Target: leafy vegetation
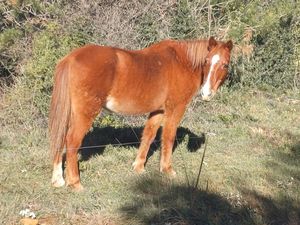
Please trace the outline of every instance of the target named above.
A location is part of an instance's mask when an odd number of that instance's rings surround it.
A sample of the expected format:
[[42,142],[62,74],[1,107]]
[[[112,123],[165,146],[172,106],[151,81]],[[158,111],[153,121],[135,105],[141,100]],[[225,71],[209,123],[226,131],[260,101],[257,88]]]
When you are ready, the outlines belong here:
[[160,4],[159,2],[141,3],[112,2],[98,3],[92,0],[84,2],[52,2],[27,0],[9,4],[1,3],[0,8],[3,18],[0,38],[1,66],[1,77],[18,77],[23,76],[29,86],[33,84],[39,89],[36,102],[43,115],[47,115],[47,106],[51,89],[52,76],[54,67],[59,58],[66,54],[71,50],[86,43],[95,42],[100,44],[115,45],[134,49],[147,46],[164,38],[187,39],[201,37],[206,38],[209,34],[214,35],[221,39],[233,39],[235,43],[235,52],[231,67],[230,86],[267,88],[299,88],[300,79],[299,70],[299,41],[300,36],[299,23],[300,6],[293,1],[249,1],[245,3],[238,1],[212,1],[210,6],[201,1],[195,1],[181,0],[177,2]]
[[189,1],[185,0],[180,0],[177,5],[176,9],[173,13],[171,26],[170,31],[170,36],[172,37],[180,40],[185,39],[191,39],[196,37],[196,27],[195,18],[193,18],[193,14],[191,12],[191,7]]
[[[0,141],[0,219],[5,224],[17,224],[20,219],[19,212],[26,207],[37,213],[38,219],[46,224],[221,224],[297,224],[300,219],[299,166],[300,160],[299,149],[300,57],[299,43],[300,37],[300,5],[295,1],[253,1],[194,0],[164,1],[100,1],[92,0],[61,1],[12,0],[0,2]],[[50,186],[51,167],[48,155],[47,118],[55,65],[59,59],[75,48],[90,43],[117,46],[132,49],[142,48],[166,38],[181,39],[207,38],[211,34],[222,40],[232,39],[235,44],[230,70],[230,78],[212,103],[203,104],[196,96],[186,113],[178,131],[175,151],[173,155],[178,177],[170,181],[158,173],[159,151],[159,135],[153,144],[145,175],[137,176],[131,170],[131,164],[135,156],[145,117],[123,117],[104,112],[95,122],[83,144],[86,148],[81,153],[80,169],[86,192],[80,194],[72,193],[68,188],[54,189]],[[194,188],[204,147],[204,141],[208,145],[198,188]],[[124,146],[119,144],[130,142]]]
[[[236,5],[236,1],[228,8],[239,9],[229,13],[229,20],[232,21],[230,25],[234,28],[228,34],[236,39],[240,39],[240,47],[239,51],[242,53],[235,63],[232,74],[232,83],[237,83],[249,86],[261,86],[270,85],[277,88],[299,88],[299,42],[297,41],[300,37],[299,30],[299,5],[292,1],[252,1],[245,5]],[[244,34],[240,33],[244,30]]]

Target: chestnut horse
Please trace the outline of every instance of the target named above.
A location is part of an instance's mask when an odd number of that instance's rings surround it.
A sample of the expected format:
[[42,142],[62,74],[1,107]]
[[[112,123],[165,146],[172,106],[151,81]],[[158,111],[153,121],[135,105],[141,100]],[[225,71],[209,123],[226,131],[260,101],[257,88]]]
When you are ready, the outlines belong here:
[[78,150],[85,135],[91,126],[94,119],[104,108],[117,113],[134,115],[150,113],[142,135],[142,140],[133,167],[137,173],[144,171],[144,165],[149,148],[156,135],[158,129],[163,123],[160,171],[175,176],[171,163],[172,150],[177,127],[189,102],[200,87],[203,100],[210,100],[227,77],[230,54],[233,45],[231,40],[227,42],[219,42],[212,37],[207,40],[181,41],[165,40],[144,49],[135,51],[103,46],[89,45],[76,49],[60,61],[56,67],[55,80],[51,103],[49,128],[50,132],[50,145],[53,156],[53,167],[52,184],[56,187],[63,186],[65,182],[63,177],[62,156],[65,149],[66,152],[66,184],[77,190],[82,189],[80,181],[77,157]]

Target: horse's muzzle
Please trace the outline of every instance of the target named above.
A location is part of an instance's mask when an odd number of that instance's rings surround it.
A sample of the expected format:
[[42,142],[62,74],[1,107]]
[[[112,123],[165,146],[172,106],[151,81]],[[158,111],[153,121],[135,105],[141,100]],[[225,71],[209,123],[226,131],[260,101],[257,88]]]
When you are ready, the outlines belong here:
[[202,89],[201,88],[200,94],[203,101],[210,101],[213,97],[215,94],[215,93],[211,91],[208,93],[204,93]]

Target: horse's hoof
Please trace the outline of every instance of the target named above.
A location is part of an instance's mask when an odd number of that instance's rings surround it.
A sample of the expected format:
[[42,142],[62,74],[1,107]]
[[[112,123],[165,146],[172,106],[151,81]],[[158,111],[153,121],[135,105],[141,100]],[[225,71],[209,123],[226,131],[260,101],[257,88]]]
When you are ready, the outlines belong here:
[[176,177],[176,173],[175,170],[171,169],[173,168],[171,167],[167,168],[162,168],[161,167],[160,172],[165,174],[171,178],[175,178]]
[[132,165],[135,172],[139,174],[146,172],[145,171],[144,167],[144,163],[138,163],[135,161]]
[[74,185],[73,190],[76,192],[83,192],[84,191],[84,187],[80,184],[75,186]]
[[80,184],[82,183],[75,183],[77,184],[67,185],[75,192],[80,192],[84,191],[84,187]]
[[62,177],[58,179],[52,179],[52,186],[54,187],[58,187],[56,188],[61,187],[65,185],[65,181]]
[[67,182],[67,186],[71,188],[72,190],[76,192],[80,192],[84,190],[84,188],[81,184],[80,182],[71,183]]

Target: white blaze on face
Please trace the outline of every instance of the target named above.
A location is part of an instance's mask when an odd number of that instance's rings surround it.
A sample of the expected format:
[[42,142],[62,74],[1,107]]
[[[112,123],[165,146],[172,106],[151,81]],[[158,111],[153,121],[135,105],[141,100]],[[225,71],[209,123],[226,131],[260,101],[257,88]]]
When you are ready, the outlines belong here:
[[212,57],[210,69],[205,83],[202,87],[201,89],[201,93],[202,97],[204,100],[209,99],[209,97],[211,94],[211,82],[212,72],[216,64],[220,59],[219,55],[215,55]]

